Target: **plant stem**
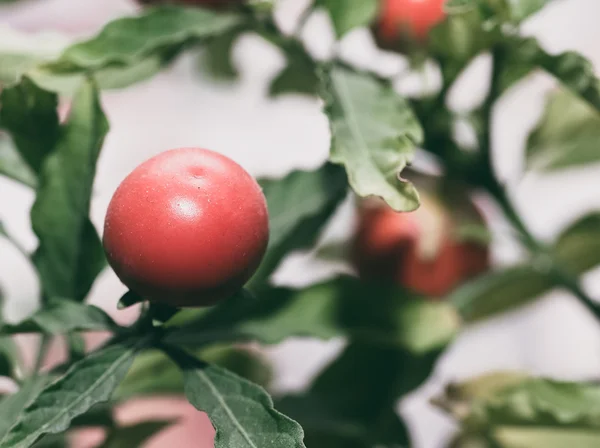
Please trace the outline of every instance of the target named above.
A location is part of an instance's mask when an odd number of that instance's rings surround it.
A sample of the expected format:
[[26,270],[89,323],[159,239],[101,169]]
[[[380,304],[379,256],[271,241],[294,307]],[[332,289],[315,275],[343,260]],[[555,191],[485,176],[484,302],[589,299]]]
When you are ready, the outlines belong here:
[[41,369],[44,361],[49,349],[50,345],[52,339],[50,335],[46,334],[43,334],[39,347],[36,359],[34,366],[33,375],[37,375]]

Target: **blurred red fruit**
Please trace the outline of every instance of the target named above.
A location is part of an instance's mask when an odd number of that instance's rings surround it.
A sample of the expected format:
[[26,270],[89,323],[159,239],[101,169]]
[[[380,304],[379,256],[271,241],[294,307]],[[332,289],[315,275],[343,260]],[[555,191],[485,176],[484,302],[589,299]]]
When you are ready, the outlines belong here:
[[[477,241],[462,239],[457,234],[460,218],[454,216],[441,202],[422,194],[421,206],[417,211],[410,213],[398,213],[379,201],[371,200],[364,201],[360,207],[358,228],[353,245],[353,256],[354,263],[361,277],[370,280],[391,281],[422,294],[433,297],[444,296],[460,283],[487,270],[489,266],[489,251],[487,245]],[[481,217],[475,215],[481,224]]]
[[394,47],[402,41],[407,40],[415,42],[422,42],[426,40],[430,31],[435,25],[443,20],[445,16],[444,7],[445,0],[382,0],[380,6],[380,10],[378,22],[375,26],[375,33],[379,44],[385,48],[389,48]]

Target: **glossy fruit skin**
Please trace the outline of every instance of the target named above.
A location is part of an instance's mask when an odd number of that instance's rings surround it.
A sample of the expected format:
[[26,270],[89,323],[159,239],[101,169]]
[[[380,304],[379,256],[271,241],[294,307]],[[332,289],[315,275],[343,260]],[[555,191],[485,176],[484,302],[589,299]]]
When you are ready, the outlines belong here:
[[453,238],[452,233],[455,224],[442,208],[433,211],[434,214],[442,213],[440,224],[441,231],[435,252],[428,256],[423,254],[420,246],[425,238],[431,238],[424,229],[423,213],[431,212],[432,203],[422,201],[421,208],[411,213],[398,213],[384,204],[371,202],[360,207],[357,231],[353,242],[352,253],[353,262],[361,278],[394,283],[431,298],[443,297],[464,281],[489,269],[489,248],[484,244]]
[[229,158],[210,150],[195,148],[182,148],[164,152],[139,165],[119,186],[109,205],[105,222],[103,242],[108,261],[123,283],[146,299],[182,307],[209,306],[226,298],[240,289],[256,270],[266,250],[269,235],[268,214],[265,198],[259,185],[243,168]]
[[408,39],[419,42],[425,41],[430,31],[435,25],[443,20],[445,16],[444,7],[445,0],[381,0],[380,7],[379,18],[376,28],[376,36],[380,44],[385,47],[393,46],[400,40],[408,38]]

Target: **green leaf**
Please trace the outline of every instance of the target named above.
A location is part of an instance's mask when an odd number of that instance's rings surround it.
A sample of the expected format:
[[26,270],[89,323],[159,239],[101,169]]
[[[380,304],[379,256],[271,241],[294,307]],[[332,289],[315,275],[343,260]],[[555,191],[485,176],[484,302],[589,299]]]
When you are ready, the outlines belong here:
[[367,26],[373,22],[377,15],[379,4],[378,0],[317,0],[316,5],[324,8],[328,13],[332,21],[337,37],[341,37],[355,28]]
[[150,438],[169,426],[173,422],[165,421],[149,421],[147,422],[143,422],[132,425],[115,428],[110,431],[108,437],[104,443],[99,446],[99,448],[124,448],[141,447]]
[[69,300],[51,299],[44,307],[25,320],[15,325],[4,324],[0,328],[0,334],[10,334],[40,332],[53,335],[60,334],[65,334],[75,331],[107,331],[114,330],[116,325],[112,319],[102,310],[92,305],[86,305]]
[[511,45],[519,47],[516,51],[520,59],[523,64],[530,64],[542,68],[555,77],[566,87],[586,101],[594,108],[600,111],[600,82],[596,76],[591,62],[581,55],[575,52],[566,52],[555,55],[547,53],[534,38],[515,38]]
[[396,211],[410,211],[416,209],[419,203],[418,193],[412,184],[400,177],[400,173],[412,160],[416,147],[423,139],[423,132],[407,101],[398,95],[389,85],[385,85],[368,75],[356,73],[348,69],[337,67],[331,70],[328,89],[324,93],[327,105],[326,110],[330,120],[332,139],[330,160],[334,163],[343,165],[347,171],[350,185],[360,197],[375,196],[382,197]]
[[600,139],[600,114],[587,103],[567,90],[561,90],[551,94],[548,99],[545,111],[538,125],[530,135],[527,144],[526,160],[528,168],[539,171],[550,171],[600,162],[600,149],[597,144]]
[[245,447],[252,448],[268,448],[293,447],[304,448],[302,428],[294,421],[274,409],[272,399],[261,387],[219,367],[206,364],[176,349],[169,347],[168,353],[180,367],[183,372],[185,392],[190,403],[199,410],[207,413],[216,430],[215,448]]
[[17,421],[23,410],[30,404],[46,385],[49,379],[47,376],[37,376],[23,383],[18,391],[11,395],[5,396],[0,402],[0,440],[4,438],[10,429]]
[[209,74],[215,78],[228,80],[237,78],[239,74],[238,69],[236,68],[232,59],[232,52],[235,44],[242,30],[237,28],[217,36],[206,45],[202,60],[202,67],[206,68]]
[[29,187],[35,187],[37,184],[37,177],[28,165],[24,161],[9,136],[0,131],[0,174]]
[[104,258],[102,246],[96,231],[88,218],[89,209],[97,159],[105,136],[108,130],[108,124],[100,106],[98,95],[95,86],[89,81],[83,84],[73,100],[69,121],[63,128],[55,151],[46,159],[41,175],[36,199],[31,212],[32,226],[41,243],[34,256],[34,262],[40,274],[43,290],[48,297],[63,297],[81,301],[85,297],[97,275],[104,266]]
[[[455,79],[474,57],[494,47],[502,47],[506,44],[503,29],[509,28],[513,30],[515,26],[539,11],[553,0],[449,0],[445,6],[447,14],[447,18],[433,29],[430,34],[430,50],[440,62],[445,79],[450,80]],[[502,90],[506,88],[516,80],[527,74],[531,69],[529,64],[517,63],[510,53],[506,56],[509,61],[504,61],[504,65],[511,65],[510,69],[501,67],[500,74]]]
[[319,79],[316,73],[316,66],[312,58],[302,48],[292,52],[289,49],[286,54],[287,58],[287,64],[284,68],[272,81],[270,87],[270,95],[275,96],[292,93],[299,94],[314,95],[318,94]]
[[44,389],[37,397],[35,401],[27,406],[19,417],[18,422],[0,441],[0,448],[25,448],[30,446],[43,435],[59,433],[67,429],[74,418],[85,413],[95,405],[109,400],[113,392],[119,383],[125,376],[138,350],[148,342],[145,338],[131,343],[116,344],[95,352],[72,366],[65,375]]
[[[161,351],[157,350],[149,350],[137,356],[127,375],[115,393],[115,399],[120,401],[140,396],[177,395],[183,394],[183,379],[180,370],[172,360]],[[216,346],[205,348],[195,351],[195,355],[211,363],[227,369],[248,380],[265,387],[269,384],[272,374],[270,367],[265,360],[246,349],[224,346]],[[152,372],[151,376],[147,372]]]
[[282,179],[274,180],[261,180],[260,183],[267,201],[269,216],[270,238],[267,252],[257,272],[246,286],[253,291],[257,291],[264,287],[271,275],[283,259],[292,251],[311,247],[316,241],[321,230],[347,194],[347,182],[344,170],[332,164],[326,164],[315,171],[294,171]]
[[[300,290],[285,288],[273,288],[264,291],[259,298],[242,297],[230,301],[173,331],[166,336],[169,343],[196,346],[221,340],[257,340],[264,343],[277,343],[291,336],[311,336],[325,339],[345,335],[362,340],[389,346],[403,347],[416,353],[424,353],[444,345],[454,338],[460,327],[460,321],[454,309],[446,303],[430,303],[420,299],[410,298],[405,291],[379,284],[366,283],[352,277],[340,277]],[[377,306],[372,305],[375,298]]]
[[21,375],[21,361],[19,349],[13,339],[9,337],[0,337],[0,376],[11,377],[13,378]]
[[416,355],[405,350],[355,342],[351,342],[337,359],[322,372],[305,394],[285,397],[277,404],[283,411],[288,413],[302,424],[307,434],[306,443],[312,442],[312,446],[325,448],[325,441],[339,448],[347,446],[365,448],[376,446],[408,446],[408,435],[405,427],[394,411],[395,405],[399,398],[419,386],[429,375],[440,352],[436,350],[429,353]]
[[22,75],[43,61],[47,59],[40,56],[40,55],[1,51],[0,54],[0,84],[11,84],[19,81]]
[[[149,79],[160,71],[171,58],[160,55],[152,55],[126,65],[110,66],[97,70],[93,73],[93,77],[99,89],[121,89],[129,86],[135,83]],[[85,81],[88,74],[80,72],[67,72],[61,71],[47,64],[34,67],[27,72],[27,76],[31,77],[38,85],[50,91],[56,92],[67,97],[72,97],[77,91],[80,85]]]
[[158,52],[163,52],[168,48],[174,48],[193,40],[204,39],[226,32],[241,22],[241,17],[228,13],[219,13],[196,7],[162,6],[148,9],[139,16],[118,19],[110,23],[95,37],[87,41],[76,44],[66,49],[57,64],[57,69],[64,67],[84,71],[96,70],[115,64],[129,65]]
[[20,83],[2,90],[0,97],[0,122],[3,128],[9,131],[16,146],[23,159],[35,173],[39,173],[43,162],[47,155],[53,151],[59,136],[58,116],[57,112],[58,100],[55,94],[41,89],[28,78],[23,78]]
[[600,213],[594,213],[585,216],[569,226],[561,235],[555,245],[555,253],[558,260],[562,263],[564,268],[576,275],[579,275],[600,264]]
[[457,308],[465,322],[474,322],[502,312],[508,311],[528,303],[553,287],[554,283],[550,277],[538,271],[529,265],[523,265],[496,271],[492,271],[462,285],[452,292],[448,299]]

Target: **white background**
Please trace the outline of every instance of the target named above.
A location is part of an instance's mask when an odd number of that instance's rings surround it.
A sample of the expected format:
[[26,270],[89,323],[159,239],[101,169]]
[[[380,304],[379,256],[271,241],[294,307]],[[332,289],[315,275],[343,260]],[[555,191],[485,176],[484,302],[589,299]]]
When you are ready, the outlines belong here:
[[[217,83],[198,73],[195,58],[187,56],[150,81],[122,91],[104,92],[102,101],[112,126],[99,162],[91,218],[100,230],[109,199],[120,181],[141,161],[163,150],[180,146],[200,146],[217,150],[237,160],[254,175],[282,175],[292,169],[317,167],[326,157],[328,149],[328,126],[315,99],[293,96],[270,100],[266,95],[269,81],[284,64],[280,54],[253,36],[244,37],[235,49],[235,60],[243,75],[236,84]],[[557,291],[531,306],[467,330],[445,354],[430,381],[421,390],[404,400],[399,407],[409,422],[418,447],[439,447],[454,426],[426,401],[448,381],[495,369],[523,369],[540,374],[572,379],[597,377],[600,370],[600,332],[591,318],[568,294]],[[529,176],[518,183],[525,137],[541,113],[545,93],[553,86],[553,80],[539,73],[510,91],[495,108],[493,134],[496,167],[500,176],[513,182],[512,192],[528,224],[540,238],[550,239],[574,218],[589,210],[600,209],[600,170],[597,166],[543,178]],[[12,36],[0,41],[0,49],[22,47],[58,49],[70,40],[93,34],[108,20],[136,11],[128,0],[38,0],[0,8],[0,36]],[[588,57],[597,69],[600,65],[599,29],[600,3],[596,0],[559,0],[525,25],[523,32],[537,36],[548,51],[578,50]],[[270,350],[278,373],[276,387],[280,390],[300,389],[326,359],[340,349],[343,342],[291,341]],[[8,243],[0,240],[0,283],[8,296],[7,313],[15,320],[34,310],[38,288],[31,269]],[[28,222],[33,194],[9,181],[0,178],[0,220],[30,250],[37,244]],[[474,64],[450,96],[450,105],[457,109],[469,108],[484,96],[489,61],[483,56]],[[363,32],[357,31],[346,38],[342,51],[362,63],[392,71],[403,64],[396,59],[376,54]],[[278,283],[305,284],[323,271],[306,253],[292,258],[277,275]],[[91,301],[107,309],[119,319],[126,319],[113,308],[124,288],[108,269],[95,285]],[[497,263],[508,263],[520,257],[516,247],[506,235],[506,226],[496,218],[493,208],[488,209],[496,235],[494,250]],[[310,21],[305,33],[316,53],[328,55],[331,33],[322,17]],[[278,13],[282,26],[289,30],[304,0],[282,0]],[[345,210],[328,234],[336,237],[348,231],[352,221],[352,210]],[[585,280],[591,294],[600,295],[599,275],[589,274]]]

